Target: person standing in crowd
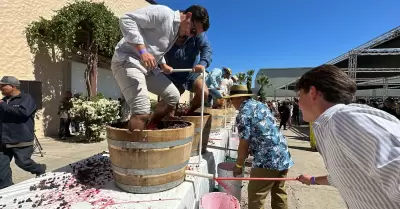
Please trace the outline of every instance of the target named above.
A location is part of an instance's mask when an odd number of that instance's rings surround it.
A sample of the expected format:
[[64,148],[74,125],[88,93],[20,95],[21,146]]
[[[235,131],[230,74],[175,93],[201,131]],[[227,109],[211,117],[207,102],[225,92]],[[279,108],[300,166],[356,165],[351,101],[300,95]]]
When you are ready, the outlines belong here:
[[349,209],[400,209],[400,154],[399,150],[400,144],[400,121],[395,117],[383,111],[365,105],[355,104],[350,104],[353,100],[357,88],[355,81],[340,69],[333,65],[322,65],[311,70],[304,74],[297,83],[297,88],[299,95],[299,106],[302,111],[304,121],[313,122],[312,126],[317,144],[317,148],[324,160],[329,175],[315,177],[308,175],[302,175],[298,177],[299,181],[308,185],[332,185],[336,187]]
[[[238,135],[240,140],[238,150],[238,156],[234,170],[234,175],[237,176],[242,174],[245,161],[249,154],[249,150],[253,154],[252,169],[251,167],[250,178],[286,178],[289,169],[294,164],[291,158],[288,148],[286,139],[277,127],[273,116],[267,106],[260,102],[251,98],[255,95],[248,93],[248,88],[244,85],[234,85],[230,91],[230,96],[224,98],[230,99],[233,105],[239,112],[236,119],[236,124],[238,128]],[[288,209],[285,181],[250,181],[248,187],[248,197],[249,209],[260,209],[264,208],[264,201],[271,190],[271,207],[274,209]]]
[[287,123],[290,117],[290,109],[287,101],[283,101],[281,106],[279,107],[280,119],[281,119],[279,129],[283,128],[282,127],[283,125],[285,131],[286,129]]
[[399,119],[400,117],[397,113],[396,110],[396,105],[394,99],[390,97],[389,97],[385,99],[383,108],[381,109],[384,111],[394,116]]
[[72,107],[72,103],[71,101],[72,95],[71,91],[67,91],[65,92],[65,96],[63,99],[60,103],[58,114],[60,116],[59,133],[59,138],[63,140],[67,139],[65,138],[67,137],[71,137],[70,129],[71,119],[69,111]]
[[[183,69],[194,68],[197,72],[202,71],[209,67],[212,61],[212,47],[205,33],[198,34],[200,35],[190,37],[186,36],[179,36],[172,48],[166,53],[165,58],[168,65],[175,69]],[[176,85],[181,95],[187,90],[194,93],[194,96],[191,102],[190,108],[186,114],[193,114],[197,109],[201,107],[201,102],[203,79],[200,73],[190,72],[182,72],[178,73],[174,73],[165,75]],[[209,28],[209,20],[205,19],[202,23],[203,25],[203,29],[206,30]],[[204,94],[205,99],[208,98],[208,89],[205,85]],[[199,61],[196,64],[196,57],[200,57]]]
[[[176,105],[179,101],[180,97],[179,89],[164,75],[172,72],[173,68],[166,64],[164,56],[174,44],[178,37],[188,37],[197,36],[207,30],[209,18],[207,10],[201,6],[195,5],[191,6],[183,12],[178,11],[174,11],[167,7],[162,5],[151,5],[126,14],[120,18],[120,26],[123,37],[116,46],[111,65],[112,72],[126,100],[130,107],[132,115],[129,122],[129,130],[157,129],[157,124],[165,117],[174,118],[174,113]],[[154,113],[150,116],[150,108],[151,104],[148,95],[151,92],[161,97],[162,101],[160,101]],[[203,68],[195,68],[194,72],[202,72]],[[161,74],[158,64],[164,73]]]
[[33,146],[34,142],[34,117],[36,110],[36,105],[32,96],[26,93],[22,93],[19,89],[20,83],[18,79],[12,76],[4,76],[0,81],[0,91],[4,97],[0,102],[0,134],[1,138],[0,145],[0,189],[13,185],[12,178],[12,171],[10,165],[12,158],[15,158],[16,165],[22,169],[38,176],[45,173],[46,169],[46,164],[38,164],[31,159],[34,150]]
[[220,86],[223,78],[230,78],[231,74],[232,74],[231,69],[225,67],[221,69],[217,68],[213,69],[207,76],[206,81],[206,85],[208,86],[209,92],[208,100],[206,104],[207,107],[214,107],[218,106],[217,101],[217,100],[222,99],[222,95],[220,92],[221,89]]
[[288,101],[289,106],[289,110],[290,114],[289,115],[288,122],[289,130],[292,126],[292,122],[293,112],[293,103],[292,101]]
[[230,89],[237,80],[237,77],[235,76],[233,76],[229,78],[223,78],[220,85],[220,93],[224,96],[228,96],[230,91]]
[[298,103],[298,99],[296,98],[294,98],[293,107],[293,118],[295,125],[300,126],[300,112]]

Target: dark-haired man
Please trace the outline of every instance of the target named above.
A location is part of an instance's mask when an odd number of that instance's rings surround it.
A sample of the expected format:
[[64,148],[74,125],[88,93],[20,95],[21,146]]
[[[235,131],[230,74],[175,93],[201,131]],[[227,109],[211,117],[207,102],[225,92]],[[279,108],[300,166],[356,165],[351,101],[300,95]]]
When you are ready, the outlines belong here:
[[34,117],[36,110],[36,105],[34,100],[30,94],[22,93],[19,89],[20,83],[18,79],[12,76],[4,76],[0,81],[0,90],[4,98],[0,102],[0,182],[0,189],[7,187],[12,185],[12,171],[10,165],[11,160],[14,158],[17,166],[26,171],[38,175],[45,173],[46,165],[42,164],[38,164],[31,159],[34,150],[33,146],[34,136]]
[[[158,123],[166,116],[173,117],[175,105],[179,102],[180,95],[179,91],[175,86],[157,67],[159,65],[164,73],[170,73],[173,69],[166,64],[164,56],[173,45],[179,36],[196,36],[207,30],[209,25],[203,23],[209,21],[209,17],[206,9],[200,6],[194,5],[182,12],[178,11],[174,11],[165,6],[159,5],[151,5],[123,15],[120,19],[120,27],[124,37],[121,40],[116,46],[111,67],[114,76],[126,100],[130,107],[132,115],[129,124],[129,129],[133,130],[137,129],[141,130],[146,128],[151,129],[155,129]],[[149,91],[161,97],[163,101],[157,107],[155,112],[150,119],[150,101],[148,97]],[[195,68],[196,72],[200,69]]]
[[322,65],[304,74],[297,83],[297,89],[299,93],[299,106],[302,111],[304,121],[313,122],[313,129],[317,144],[317,148],[324,160],[329,175],[316,177],[305,175],[300,175],[298,180],[306,184],[333,185],[338,189],[349,209],[400,209],[400,121],[393,116],[380,110],[362,104],[350,104],[353,100],[356,90],[356,83],[345,73],[334,65]]
[[[166,53],[165,58],[168,65],[175,69],[183,69],[194,68],[197,72],[202,71],[209,67],[211,63],[212,59],[212,50],[211,45],[205,33],[203,33],[197,36],[189,37],[185,36],[179,37],[172,48]],[[167,76],[176,86],[182,95],[186,91],[194,92],[194,96],[191,102],[191,105],[187,113],[188,115],[192,114],[196,110],[201,107],[201,100],[203,79],[200,73],[190,72],[183,72],[179,73],[168,74]],[[205,85],[205,92],[204,97],[207,98],[208,96],[208,89]],[[203,25],[204,28],[208,27],[208,19]],[[196,60],[199,55],[199,60],[196,64]]]

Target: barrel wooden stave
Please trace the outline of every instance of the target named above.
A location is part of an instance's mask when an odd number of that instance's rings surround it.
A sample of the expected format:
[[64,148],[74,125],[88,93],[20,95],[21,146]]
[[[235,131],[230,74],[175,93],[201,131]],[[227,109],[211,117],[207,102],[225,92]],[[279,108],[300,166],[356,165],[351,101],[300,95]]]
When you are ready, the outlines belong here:
[[[199,115],[197,116],[183,116],[182,115],[181,120],[191,122],[194,124],[194,135],[192,145],[192,149],[191,156],[195,156],[199,155],[199,144],[200,140],[201,122],[201,118],[200,113],[195,113]],[[211,132],[211,121],[210,114],[206,113],[204,113],[203,120],[203,130],[202,149],[202,153],[205,153],[207,148],[209,136]]]
[[191,154],[194,129],[194,124],[189,122],[190,126],[184,128],[174,129],[167,129],[151,131],[147,130],[130,132],[125,129],[120,129],[111,127],[107,127],[107,135],[109,147],[110,159],[112,166],[115,180],[118,187],[127,192],[140,193],[153,193],[167,190],[177,186],[184,181],[186,168]]
[[209,113],[211,116],[211,131],[217,131],[224,127],[224,123],[225,111],[224,109],[220,109],[204,108],[204,112],[207,113]]

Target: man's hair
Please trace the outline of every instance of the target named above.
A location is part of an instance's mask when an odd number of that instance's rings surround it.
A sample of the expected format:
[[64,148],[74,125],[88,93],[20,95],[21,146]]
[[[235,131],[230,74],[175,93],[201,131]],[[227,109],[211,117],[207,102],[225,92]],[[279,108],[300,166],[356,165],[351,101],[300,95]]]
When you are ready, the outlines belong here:
[[355,81],[348,76],[345,72],[333,65],[322,65],[312,69],[306,73],[301,77],[297,83],[296,88],[297,91],[303,90],[307,94],[313,85],[316,89],[316,90],[322,93],[324,99],[329,102],[337,104],[338,103],[348,104],[352,102],[357,88]]
[[203,7],[198,5],[192,5],[184,11],[184,14],[191,12],[192,14],[192,18],[191,16],[192,21],[196,21],[201,23],[203,27],[203,30],[206,31],[208,30],[210,26],[209,19],[208,11]]

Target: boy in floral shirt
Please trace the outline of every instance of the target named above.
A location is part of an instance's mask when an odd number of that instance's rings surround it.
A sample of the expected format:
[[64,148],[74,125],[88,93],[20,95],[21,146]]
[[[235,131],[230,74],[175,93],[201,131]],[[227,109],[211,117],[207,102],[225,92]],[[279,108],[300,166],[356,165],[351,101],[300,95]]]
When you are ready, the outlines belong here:
[[[252,168],[250,173],[250,177],[255,178],[286,178],[288,170],[294,164],[289,153],[287,143],[285,138],[276,126],[275,119],[268,107],[262,103],[251,98],[253,95],[248,93],[247,87],[243,85],[234,85],[230,91],[230,96],[224,97],[230,99],[233,105],[239,112],[236,119],[236,123],[238,127],[240,141],[238,151],[238,156],[234,170],[234,176],[242,174],[244,162],[249,153],[249,148],[253,155],[253,159]],[[285,181],[250,181],[248,187],[249,209],[259,209],[264,208],[264,203],[269,191],[271,191],[271,205],[272,209],[288,209],[287,199],[287,195],[285,187]]]

